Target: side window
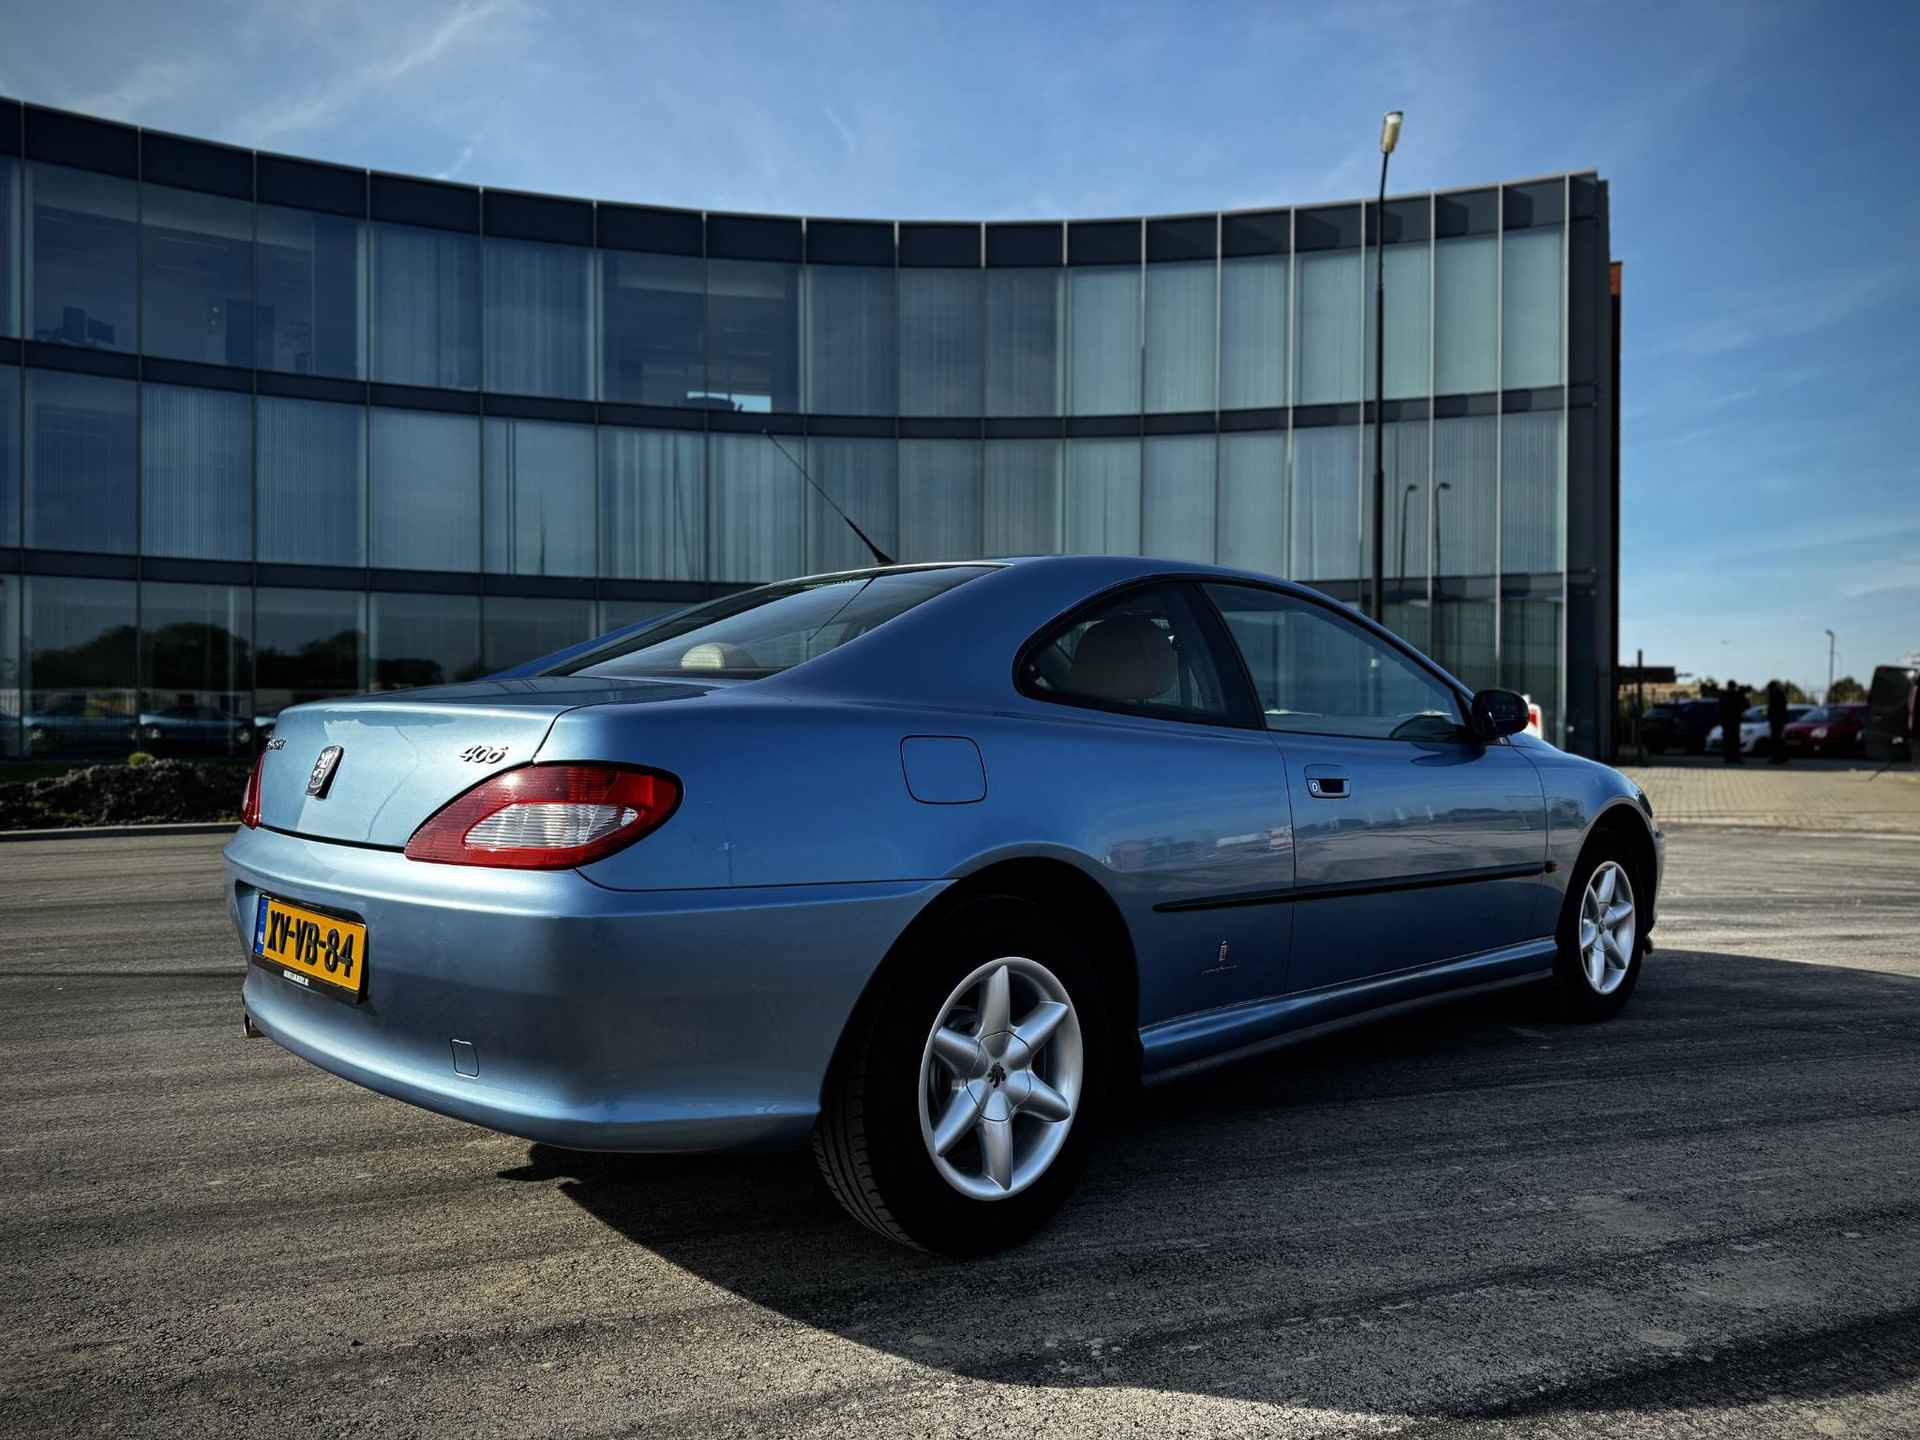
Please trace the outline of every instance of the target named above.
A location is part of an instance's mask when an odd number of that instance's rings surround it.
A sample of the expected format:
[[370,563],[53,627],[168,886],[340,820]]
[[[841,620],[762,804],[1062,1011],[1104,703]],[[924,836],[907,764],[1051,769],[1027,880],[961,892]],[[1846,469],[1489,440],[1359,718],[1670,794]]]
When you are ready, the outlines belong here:
[[1206,585],[1206,592],[1219,608],[1251,674],[1268,729],[1362,737],[1431,740],[1453,736],[1463,722],[1454,691],[1403,654],[1320,605],[1275,592],[1233,585]]
[[1019,688],[1037,698],[1168,719],[1223,723],[1235,718],[1195,603],[1177,586],[1156,586],[1128,591],[1080,610],[1029,648],[1020,666]]

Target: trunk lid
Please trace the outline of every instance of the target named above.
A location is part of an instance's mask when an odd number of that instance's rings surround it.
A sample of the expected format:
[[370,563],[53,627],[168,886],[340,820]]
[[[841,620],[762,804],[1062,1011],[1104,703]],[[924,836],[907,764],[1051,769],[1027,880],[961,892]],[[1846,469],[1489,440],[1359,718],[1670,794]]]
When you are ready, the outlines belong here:
[[[314,703],[283,711],[261,771],[261,819],[267,827],[311,838],[401,848],[421,823],[456,796],[495,772],[532,761],[558,716],[575,707],[611,703],[651,703],[697,698],[710,688],[694,684],[545,677],[491,681]],[[331,778],[319,796],[308,795],[309,781],[324,750],[340,747]]]

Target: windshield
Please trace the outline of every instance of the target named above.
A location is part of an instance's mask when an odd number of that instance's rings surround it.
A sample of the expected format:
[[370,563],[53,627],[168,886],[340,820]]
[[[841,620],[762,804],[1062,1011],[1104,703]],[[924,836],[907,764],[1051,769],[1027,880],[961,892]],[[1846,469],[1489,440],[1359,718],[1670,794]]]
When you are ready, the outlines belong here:
[[784,583],[726,597],[648,628],[557,672],[596,677],[765,678],[840,647],[921,603],[995,568],[983,565],[866,571]]

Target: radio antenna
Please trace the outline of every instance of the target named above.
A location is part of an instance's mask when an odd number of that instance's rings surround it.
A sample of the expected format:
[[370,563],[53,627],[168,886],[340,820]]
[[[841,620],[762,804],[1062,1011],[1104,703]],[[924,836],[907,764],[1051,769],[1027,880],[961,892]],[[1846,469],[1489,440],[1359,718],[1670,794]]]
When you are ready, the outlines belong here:
[[799,472],[809,485],[837,514],[860,540],[879,565],[891,566],[897,563],[882,550],[877,545],[846,512],[813,478],[801,462],[790,452],[767,429],[762,429],[761,433]]

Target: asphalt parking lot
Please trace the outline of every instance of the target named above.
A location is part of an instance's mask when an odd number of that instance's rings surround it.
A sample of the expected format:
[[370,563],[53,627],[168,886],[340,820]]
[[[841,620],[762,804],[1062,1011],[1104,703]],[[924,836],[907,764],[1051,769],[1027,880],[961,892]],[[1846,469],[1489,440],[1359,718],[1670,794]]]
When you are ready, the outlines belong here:
[[220,912],[216,837],[0,845],[0,1433],[11,1435],[953,1435],[1915,1435],[1920,1424],[1920,837],[1690,826],[1674,829],[1659,948],[1624,1019],[1595,1029],[1552,1024],[1527,996],[1459,1005],[1151,1093],[1101,1148],[1081,1192],[1052,1229],[1021,1251],[964,1266],[890,1248],[840,1217],[806,1158],[601,1160],[546,1151],[374,1097],[239,1033],[236,948]]

